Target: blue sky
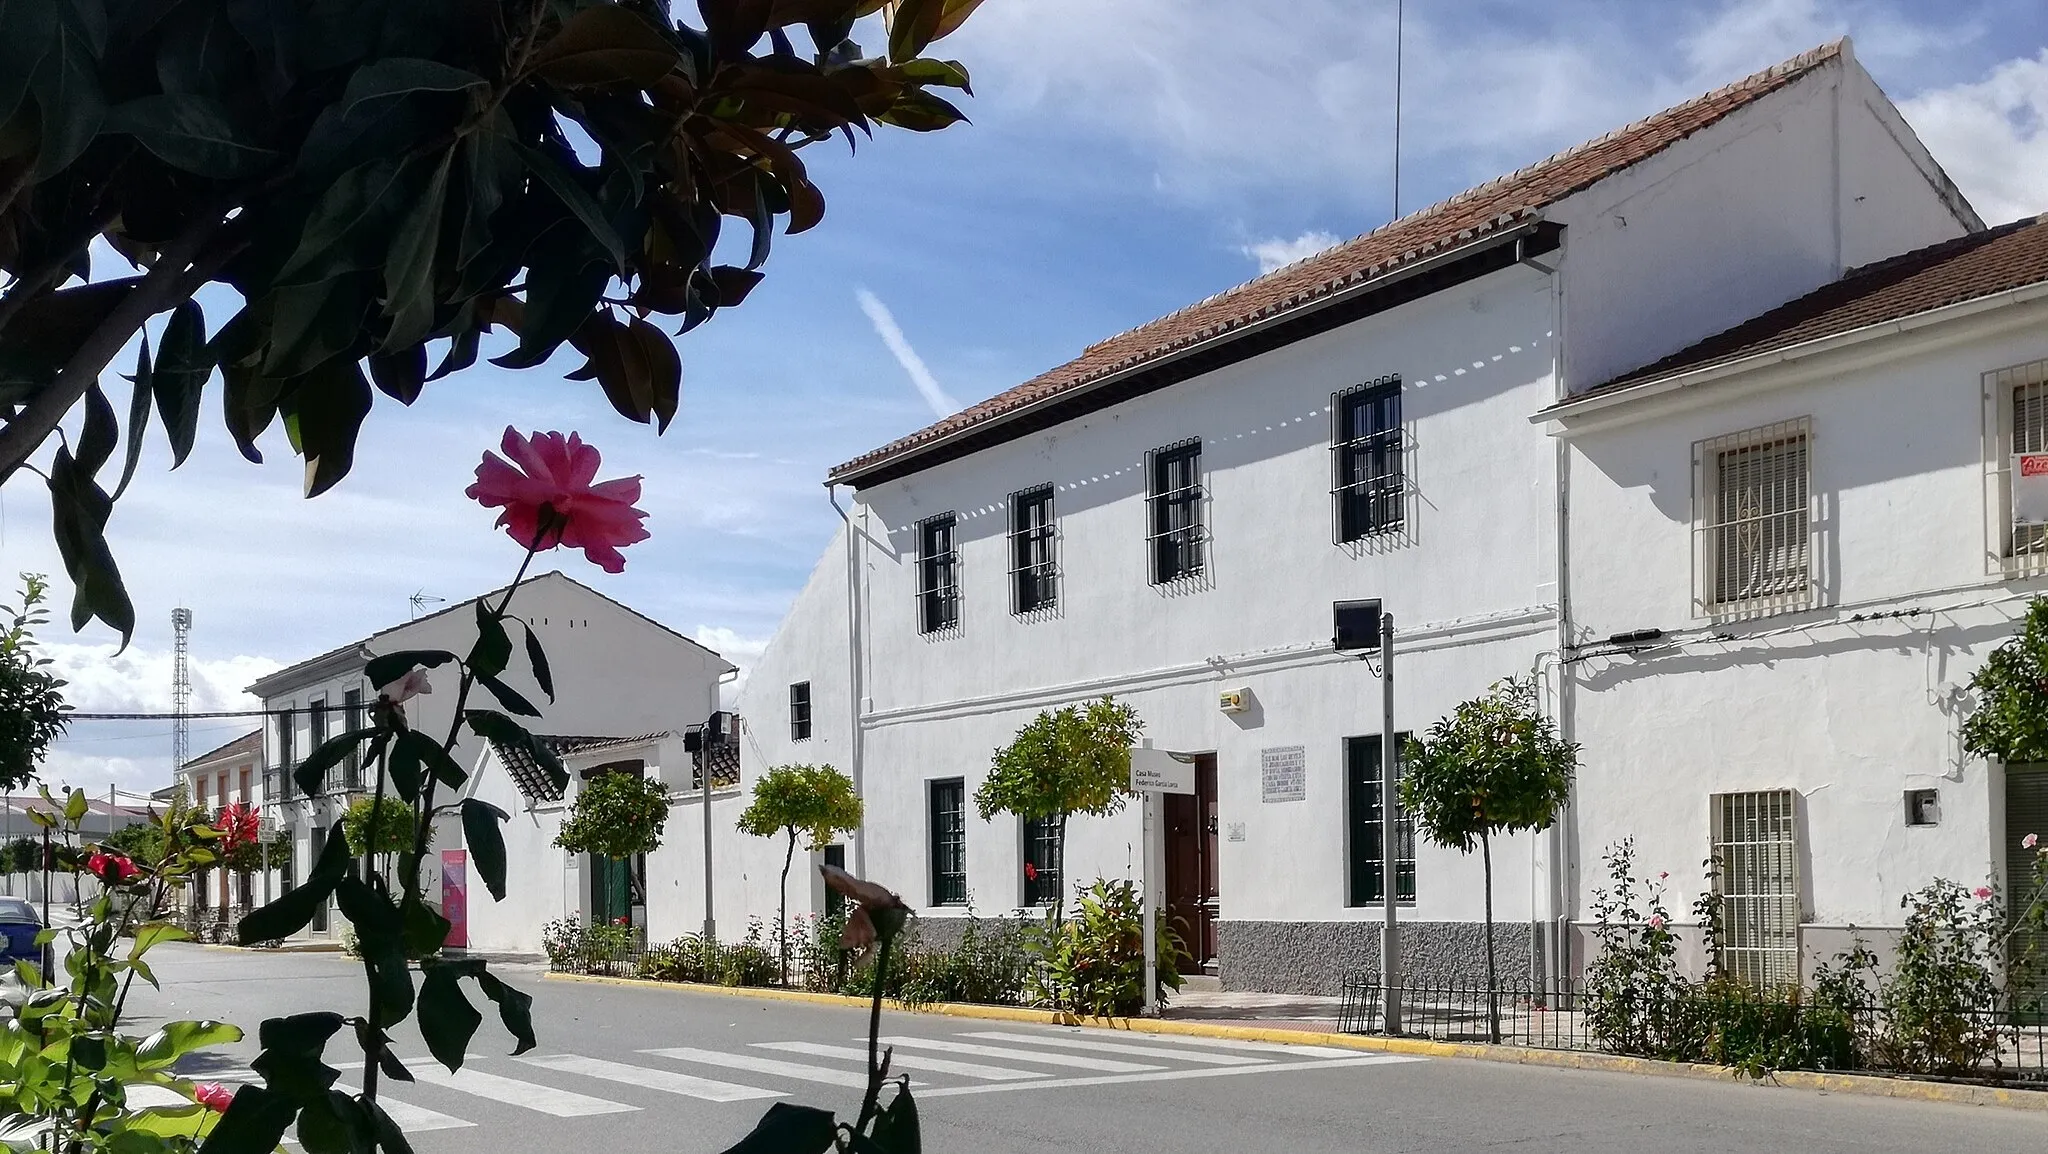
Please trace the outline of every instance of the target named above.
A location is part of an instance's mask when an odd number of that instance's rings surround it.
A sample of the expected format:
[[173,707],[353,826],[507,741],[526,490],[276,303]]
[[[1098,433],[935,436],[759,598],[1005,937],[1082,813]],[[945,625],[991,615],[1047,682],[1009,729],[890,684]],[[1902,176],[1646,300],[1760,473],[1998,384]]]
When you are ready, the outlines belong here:
[[[1392,207],[1393,0],[988,0],[966,29],[938,46],[974,71],[973,124],[928,137],[885,132],[854,155],[819,150],[810,162],[830,205],[818,230],[780,242],[752,299],[684,339],[683,413],[664,437],[615,417],[593,384],[562,381],[572,356],[521,374],[486,367],[433,385],[414,409],[378,405],[347,483],[311,503],[299,498],[300,468],[274,429],[265,466],[244,464],[220,429],[214,393],[195,458],[171,474],[157,437],[109,529],[143,622],[121,656],[100,632],[47,634],[81,710],[163,709],[169,706],[169,609],[193,608],[197,709],[248,706],[238,690],[260,673],[406,619],[412,593],[459,599],[509,577],[517,553],[460,491],[503,427],[577,429],[606,453],[604,475],[643,474],[653,539],[629,549],[627,571],[611,578],[565,553],[556,562],[573,575],[745,663],[771,634],[837,523],[820,482],[830,466],[928,423],[945,405],[974,403],[1076,355],[1084,346],[1386,221]],[[1401,204],[1411,210],[1849,32],[1859,55],[1989,222],[2048,210],[2048,13],[2037,0],[1551,0],[1410,0],[1407,20]],[[51,776],[81,785],[149,788],[168,781],[168,723],[80,724],[52,758]],[[43,491],[26,474],[0,490],[0,570],[57,573]],[[195,722],[195,752],[235,737],[234,724]]]

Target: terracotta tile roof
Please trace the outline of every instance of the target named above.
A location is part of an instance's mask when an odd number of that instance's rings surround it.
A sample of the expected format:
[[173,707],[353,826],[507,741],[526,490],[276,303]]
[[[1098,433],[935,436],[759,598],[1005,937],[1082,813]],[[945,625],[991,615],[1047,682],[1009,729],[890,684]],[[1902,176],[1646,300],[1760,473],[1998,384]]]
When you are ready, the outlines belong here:
[[259,727],[214,749],[190,759],[183,764],[188,767],[219,760],[224,760],[235,757],[246,756],[261,758],[263,730]]
[[1007,413],[1250,324],[1274,317],[1534,216],[1548,206],[1655,155],[1759,99],[1840,58],[1846,42],[1836,41],[1409,215],[1369,233],[1169,315],[1090,346],[1077,359],[831,470],[837,480]]
[[1571,397],[1565,404],[1660,378],[1774,351],[2014,289],[2048,281],[2048,214],[1959,237],[1853,270],[1832,283],[1658,361]]

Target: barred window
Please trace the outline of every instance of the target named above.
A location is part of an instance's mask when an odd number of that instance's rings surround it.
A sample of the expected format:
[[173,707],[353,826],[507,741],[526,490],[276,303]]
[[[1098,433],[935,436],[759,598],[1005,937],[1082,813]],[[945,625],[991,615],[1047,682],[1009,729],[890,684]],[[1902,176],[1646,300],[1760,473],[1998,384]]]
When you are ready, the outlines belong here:
[[918,592],[921,632],[932,633],[956,627],[959,617],[958,558],[955,545],[956,519],[955,514],[947,513],[927,519],[918,525]]
[[2038,361],[1985,374],[1987,473],[1994,479],[1995,491],[1989,495],[1992,571],[2016,577],[2048,572],[2048,509],[2037,496],[2048,447],[2048,361]]
[[807,681],[790,684],[789,692],[790,729],[792,741],[806,741],[810,739],[812,720],[811,683]]
[[1801,419],[1696,443],[1695,452],[1696,606],[1702,616],[1753,616],[1810,606],[1814,600],[1812,520],[1810,512],[1810,434],[1808,421]]
[[1201,441],[1197,440],[1152,451],[1148,465],[1149,484],[1148,503],[1152,584],[1163,584],[1201,574],[1204,568],[1204,545],[1206,538],[1202,504],[1204,493],[1200,480]]
[[1342,543],[1396,530],[1403,526],[1405,488],[1401,410],[1401,379],[1397,375],[1335,395],[1332,410],[1333,497],[1338,540]]
[[1055,818],[1025,818],[1023,824],[1023,842],[1024,906],[1031,907],[1059,905],[1063,900],[1061,880],[1063,856],[1063,825]]
[[966,837],[964,780],[960,778],[931,781],[928,787],[931,889],[931,905],[964,905],[967,901],[965,843]]
[[1010,499],[1011,519],[1010,541],[1013,612],[1021,615],[1053,607],[1058,595],[1057,541],[1054,517],[1054,488],[1049,485],[1011,495]]
[[[1385,827],[1381,804],[1381,738],[1377,735],[1345,738],[1350,833],[1348,903],[1352,907],[1374,906],[1383,900],[1383,878],[1382,839]],[[1401,811],[1397,802],[1395,821],[1396,901],[1413,902],[1416,896],[1415,829],[1412,817]],[[1396,749],[1405,749],[1409,734],[1396,733]],[[1397,759],[1395,770],[1397,786],[1402,766]]]
[[1795,798],[1790,789],[1715,795],[1712,843],[1716,871],[1715,888],[1721,903],[1723,941],[1718,961],[1722,971],[1758,987],[1793,983],[1798,979],[1800,896]]

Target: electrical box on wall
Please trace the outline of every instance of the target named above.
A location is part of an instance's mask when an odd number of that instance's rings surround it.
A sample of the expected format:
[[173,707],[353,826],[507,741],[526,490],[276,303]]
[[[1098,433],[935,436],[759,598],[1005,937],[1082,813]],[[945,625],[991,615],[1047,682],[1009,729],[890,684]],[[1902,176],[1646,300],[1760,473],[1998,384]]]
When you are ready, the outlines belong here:
[[1247,706],[1248,691],[1244,689],[1223,690],[1219,695],[1219,709],[1225,713],[1243,713]]

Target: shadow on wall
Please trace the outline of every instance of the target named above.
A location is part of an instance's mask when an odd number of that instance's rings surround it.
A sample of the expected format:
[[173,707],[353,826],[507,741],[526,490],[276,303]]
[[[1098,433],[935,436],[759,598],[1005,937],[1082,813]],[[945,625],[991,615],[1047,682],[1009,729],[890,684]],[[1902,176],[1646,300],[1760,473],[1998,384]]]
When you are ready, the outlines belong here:
[[[1838,621],[1828,610],[1791,616],[1791,627],[1804,625],[1816,630],[1852,629],[1866,631],[1824,640],[1808,638],[1795,653],[1771,646],[1767,638],[1748,638],[1738,635],[1641,650],[1626,656],[1589,658],[1581,663],[1579,687],[1596,692],[1616,688],[1641,678],[1699,673],[1775,663],[1794,656],[1802,660],[1858,652],[1890,652],[1908,656],[1930,651],[1936,664],[1930,676],[1935,683],[1946,681],[1949,662],[1957,655],[2007,639],[2013,634],[2010,621],[2003,620],[1968,626],[1948,625],[1913,628],[1909,623],[1933,614],[1859,622]],[[1911,632],[1878,633],[1880,629],[1910,628]]]

